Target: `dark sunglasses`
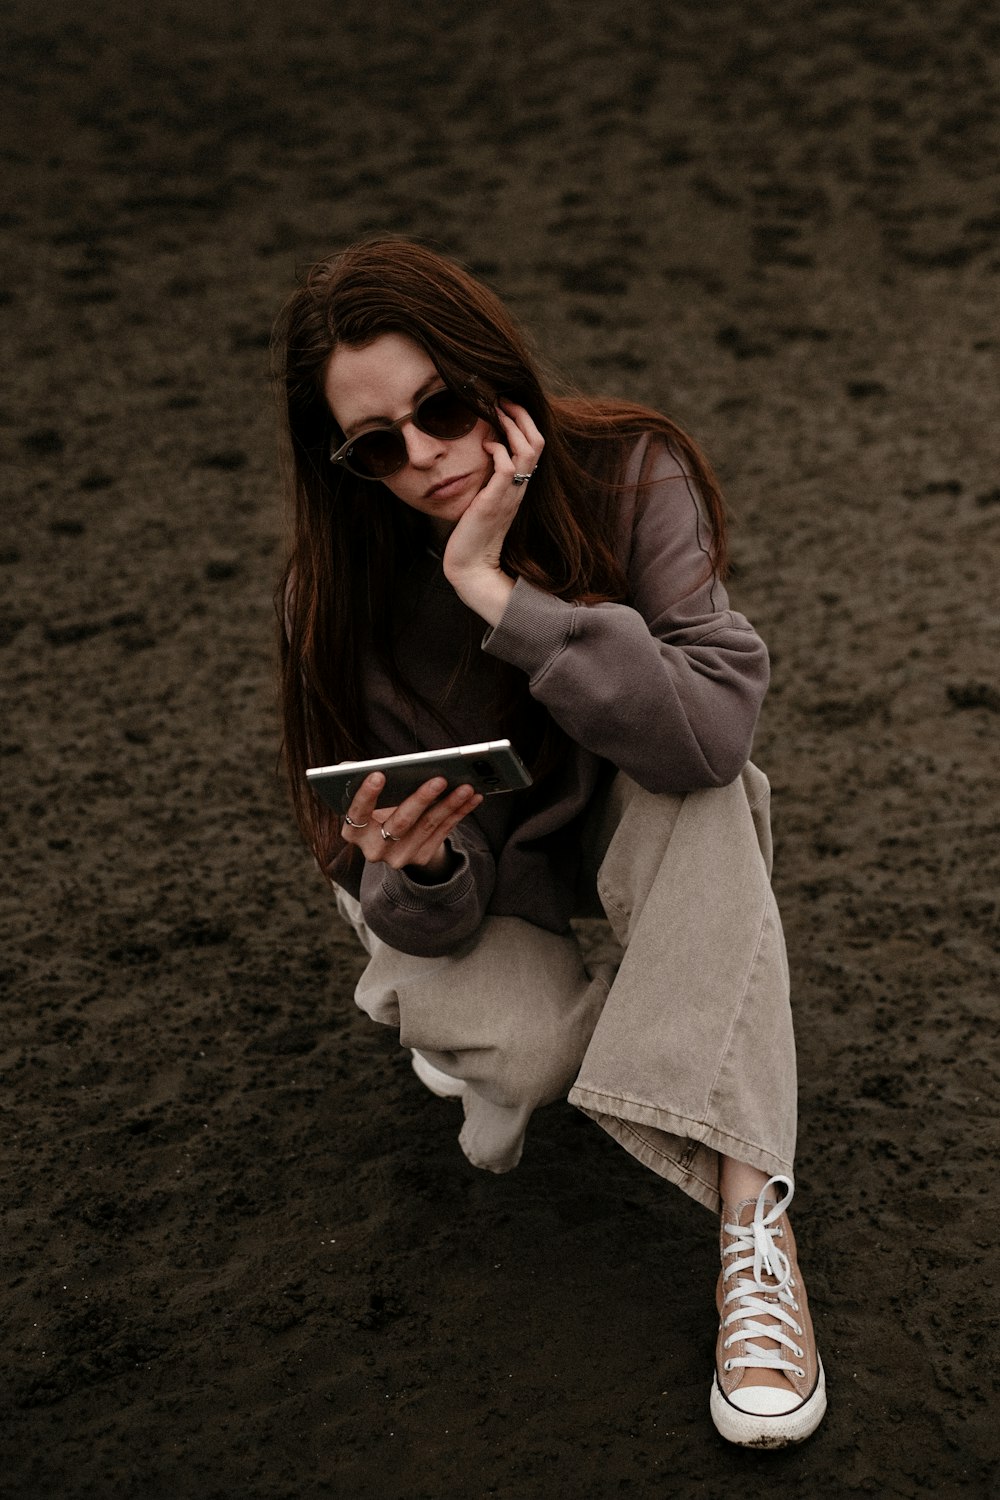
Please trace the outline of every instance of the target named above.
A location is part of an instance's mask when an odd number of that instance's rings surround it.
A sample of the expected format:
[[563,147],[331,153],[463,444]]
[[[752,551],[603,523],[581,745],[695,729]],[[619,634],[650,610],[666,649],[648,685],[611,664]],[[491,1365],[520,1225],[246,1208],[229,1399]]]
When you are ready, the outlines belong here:
[[410,421],[423,433],[444,440],[454,440],[469,434],[480,419],[480,413],[448,387],[423,396],[412,412],[390,424],[369,428],[355,435],[334,450],[331,442],[330,462],[342,464],[353,475],[366,480],[383,480],[399,472],[409,462],[406,445],[401,428]]

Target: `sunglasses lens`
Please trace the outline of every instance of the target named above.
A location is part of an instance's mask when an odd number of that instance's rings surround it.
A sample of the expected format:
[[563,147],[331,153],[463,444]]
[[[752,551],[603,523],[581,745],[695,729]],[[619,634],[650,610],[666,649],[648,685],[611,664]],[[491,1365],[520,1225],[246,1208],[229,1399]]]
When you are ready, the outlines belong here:
[[360,434],[345,455],[347,466],[360,476],[379,479],[391,476],[405,465],[407,457],[405,442],[397,430],[375,430]]
[[[390,477],[401,470],[407,462],[408,454],[405,440],[398,424],[361,432],[342,453],[340,459],[348,470],[362,478],[380,480]],[[454,440],[471,432],[479,419],[479,414],[449,389],[442,389],[424,398],[412,414],[413,425],[426,434],[444,440]]]
[[447,440],[455,439],[470,432],[479,420],[477,413],[462,401],[449,388],[432,394],[421,402],[415,414],[416,423],[425,433]]

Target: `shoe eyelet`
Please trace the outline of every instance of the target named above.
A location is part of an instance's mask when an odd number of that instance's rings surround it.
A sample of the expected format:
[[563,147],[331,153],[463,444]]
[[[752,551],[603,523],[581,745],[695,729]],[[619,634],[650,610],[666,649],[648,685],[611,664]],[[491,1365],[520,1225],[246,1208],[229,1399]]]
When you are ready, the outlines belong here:
[[800,1359],[804,1357],[804,1350],[800,1347],[796,1346],[794,1350],[796,1357]]
[[725,1373],[729,1373],[732,1368],[732,1360],[726,1360],[723,1365],[723,1369]]
[[795,1371],[799,1378],[805,1378],[805,1371],[801,1368],[797,1367]]

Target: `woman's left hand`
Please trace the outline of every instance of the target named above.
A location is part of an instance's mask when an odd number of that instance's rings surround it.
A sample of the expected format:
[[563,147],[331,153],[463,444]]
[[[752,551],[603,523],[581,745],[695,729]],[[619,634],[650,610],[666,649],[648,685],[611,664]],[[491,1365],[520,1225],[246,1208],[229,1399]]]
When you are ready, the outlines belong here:
[[500,568],[502,545],[527,490],[527,482],[514,484],[514,476],[531,475],[542,454],[544,440],[525,408],[500,398],[496,408],[506,443],[488,439],[482,444],[493,460],[493,473],[456,524],[448,540],[443,559],[444,574],[466,604],[493,626],[499,623],[515,581]]

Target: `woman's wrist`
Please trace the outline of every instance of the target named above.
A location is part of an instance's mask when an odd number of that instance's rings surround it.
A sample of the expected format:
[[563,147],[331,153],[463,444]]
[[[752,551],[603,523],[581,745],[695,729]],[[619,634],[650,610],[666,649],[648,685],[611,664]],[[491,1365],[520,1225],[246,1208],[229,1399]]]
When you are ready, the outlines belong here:
[[516,581],[500,569],[486,568],[467,572],[459,571],[452,575],[446,570],[446,576],[460,598],[492,627],[497,625],[505,611]]
[[456,870],[459,861],[453,850],[445,843],[425,864],[404,866],[404,872],[409,879],[419,885],[444,884]]

